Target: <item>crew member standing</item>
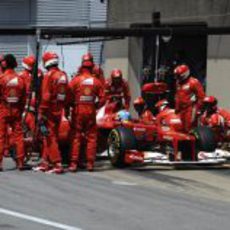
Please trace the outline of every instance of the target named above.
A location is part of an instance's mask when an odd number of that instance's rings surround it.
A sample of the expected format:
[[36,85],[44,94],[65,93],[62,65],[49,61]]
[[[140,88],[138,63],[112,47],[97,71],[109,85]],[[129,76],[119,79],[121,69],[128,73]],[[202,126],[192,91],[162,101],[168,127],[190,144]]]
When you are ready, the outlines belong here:
[[16,150],[17,157],[16,161],[17,167],[20,171],[21,170],[25,169],[24,160],[24,146],[22,126],[22,113],[23,113],[26,101],[26,87],[25,83],[22,78],[18,75],[14,69],[17,67],[17,62],[15,57],[11,54],[8,54],[3,57],[1,64],[4,73],[0,77],[0,170],[2,170],[2,164],[4,148],[4,145],[6,142],[7,131],[9,126],[12,128],[12,139],[14,143]]
[[188,132],[197,125],[197,113],[201,108],[203,100],[205,96],[204,90],[202,84],[195,78],[191,76],[189,67],[186,65],[178,65],[174,70],[174,72],[177,82],[175,101],[176,113],[179,113],[181,117],[182,122],[184,131]]
[[[35,171],[47,171],[50,173],[54,173],[59,174],[63,172],[62,161],[61,156],[58,145],[58,131],[60,124],[63,110],[65,106],[66,102],[66,97],[68,85],[68,81],[66,73],[59,69],[58,65],[59,59],[58,55],[53,52],[47,52],[43,54],[43,64],[47,71],[42,82],[42,90],[41,101],[39,109],[39,124],[46,127],[48,132],[45,134],[44,141],[44,146],[42,160],[41,164],[35,168]],[[49,167],[51,164],[51,168]]]
[[86,139],[86,149],[87,171],[93,171],[96,154],[97,140],[96,112],[96,110],[101,107],[104,103],[104,94],[103,87],[100,81],[94,76],[92,72],[94,65],[86,53],[82,59],[81,73],[77,77],[73,78],[69,85],[70,91],[70,99],[73,108],[72,113],[72,135],[71,158],[71,162],[69,167],[69,171],[76,172],[79,163],[79,159],[82,136]]

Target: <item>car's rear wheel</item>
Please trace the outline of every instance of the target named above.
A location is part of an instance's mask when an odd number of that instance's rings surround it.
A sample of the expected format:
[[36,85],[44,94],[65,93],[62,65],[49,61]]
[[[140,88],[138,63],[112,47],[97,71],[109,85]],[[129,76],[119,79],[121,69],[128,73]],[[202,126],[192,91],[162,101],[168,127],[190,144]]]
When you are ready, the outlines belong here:
[[199,151],[212,152],[216,150],[217,144],[216,140],[215,135],[212,129],[208,127],[202,126],[200,126],[196,128],[192,131],[192,133],[196,138],[196,150]]
[[108,154],[111,164],[115,167],[121,168],[126,166],[125,163],[125,151],[128,150],[132,149],[136,149],[136,140],[133,131],[130,129],[128,129],[123,127],[119,127],[117,128],[112,130],[109,135],[108,140]]

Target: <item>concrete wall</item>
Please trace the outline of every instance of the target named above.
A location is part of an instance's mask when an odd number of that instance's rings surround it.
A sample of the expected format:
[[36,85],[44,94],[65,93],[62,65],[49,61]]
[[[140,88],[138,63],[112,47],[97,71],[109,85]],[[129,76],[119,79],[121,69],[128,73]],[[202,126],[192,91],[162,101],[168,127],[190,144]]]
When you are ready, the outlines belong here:
[[[129,61],[128,76],[128,80],[131,84],[130,85],[130,90],[132,93],[132,100],[133,100],[138,96],[140,95],[140,89],[139,85],[140,81],[142,65],[142,39],[138,38],[130,38],[129,41]],[[134,113],[135,115],[133,106],[131,106],[131,111],[133,115]]]
[[228,25],[230,20],[229,16],[223,17],[219,16],[228,12],[229,12],[230,6],[230,2],[227,0],[196,0],[194,1],[188,0],[138,0],[109,0],[109,25],[113,27],[116,26],[127,26],[133,22],[151,22],[151,13],[154,11],[160,11],[162,15],[162,21],[168,21],[175,20],[179,21],[183,20],[207,20],[210,25]]
[[[230,24],[230,15],[227,14],[230,10],[230,1],[226,0],[197,0],[195,1],[187,0],[126,0],[109,0],[108,15],[108,27],[127,27],[132,23],[151,22],[151,15],[153,11],[161,11],[162,22],[169,21],[206,21],[209,26],[224,26]],[[207,80],[208,84],[207,89],[208,94],[216,95],[219,99],[220,103],[223,107],[230,108],[229,98],[230,98],[228,86],[230,82],[229,78],[230,60],[230,36],[209,36],[208,54],[209,60],[208,58]],[[123,69],[128,69],[128,77],[131,87],[133,100],[139,93],[138,76],[140,72],[141,57],[137,56],[141,54],[141,46],[137,45],[138,41],[134,42],[135,38],[130,38],[128,43],[122,43],[114,41],[114,44],[109,43],[105,48],[106,69],[111,69],[112,67],[121,65]],[[128,68],[124,67],[128,62]],[[112,57],[114,53],[116,57]]]
[[230,109],[230,60],[228,59],[209,59],[208,62],[207,83],[207,93],[210,95],[214,95],[218,98],[219,102],[219,105],[228,109]]
[[129,42],[127,37],[126,39],[110,41],[109,42],[105,42],[104,52],[105,58],[105,64],[104,62],[105,69],[104,67],[106,77],[109,77],[112,70],[112,69],[117,68],[121,69],[123,73],[123,75],[127,80],[128,76],[128,46]]

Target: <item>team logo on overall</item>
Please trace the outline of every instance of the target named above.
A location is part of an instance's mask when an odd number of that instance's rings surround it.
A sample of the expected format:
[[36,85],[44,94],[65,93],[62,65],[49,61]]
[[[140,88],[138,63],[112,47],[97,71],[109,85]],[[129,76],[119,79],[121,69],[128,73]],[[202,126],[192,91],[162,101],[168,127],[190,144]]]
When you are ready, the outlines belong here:
[[92,91],[91,90],[89,87],[86,87],[84,90],[84,94],[86,95],[90,95]]
[[59,93],[64,94],[65,92],[65,87],[63,86],[61,86],[59,90]]
[[15,97],[16,95],[16,90],[15,89],[11,89],[9,92],[9,96],[11,97]]

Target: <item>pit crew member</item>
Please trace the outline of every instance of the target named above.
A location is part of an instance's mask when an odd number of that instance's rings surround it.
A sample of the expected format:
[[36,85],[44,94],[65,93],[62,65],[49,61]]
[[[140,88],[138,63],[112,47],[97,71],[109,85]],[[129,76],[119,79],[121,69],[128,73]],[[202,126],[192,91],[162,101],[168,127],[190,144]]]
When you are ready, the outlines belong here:
[[135,99],[133,103],[134,108],[137,113],[139,117],[138,120],[143,123],[146,124],[153,124],[155,122],[155,118],[152,113],[146,106],[146,104],[143,98],[141,97],[139,97]]
[[[118,69],[114,69],[111,73],[111,75],[110,79],[107,79],[105,83],[105,88],[106,100],[109,102],[118,102],[120,109],[124,109],[123,108],[127,110],[130,108],[130,99],[131,101],[130,90],[128,84],[123,78],[122,73],[122,71]],[[124,106],[123,103],[123,99],[124,101]]]
[[174,72],[177,82],[175,100],[176,113],[180,114],[183,126],[184,132],[188,132],[197,125],[198,112],[201,108],[203,100],[205,96],[204,90],[201,83],[195,78],[191,76],[189,67],[186,65],[178,65],[174,70]]
[[72,113],[72,127],[71,134],[72,138],[71,153],[71,162],[69,166],[69,172],[76,172],[79,166],[80,162],[80,152],[82,136],[86,141],[86,149],[87,171],[94,171],[94,164],[96,155],[97,139],[96,112],[97,109],[101,107],[104,103],[105,98],[104,93],[103,87],[100,81],[96,78],[94,76],[92,72],[94,65],[93,61],[84,56],[82,60],[81,74],[78,75],[78,77],[73,78],[69,85],[70,93],[69,100],[71,103],[73,108]]
[[171,131],[169,130],[178,131],[182,131],[182,123],[179,115],[175,113],[175,110],[170,108],[169,106],[169,102],[165,99],[161,99],[163,100],[158,101],[155,106],[156,107],[158,111],[158,115],[156,117],[156,122],[157,126],[160,131]]
[[68,84],[68,79],[66,73],[59,69],[58,65],[59,61],[59,58],[57,54],[53,52],[45,52],[42,58],[44,67],[48,70],[47,71],[42,82],[42,90],[41,101],[39,109],[39,123],[42,128],[46,127],[47,131],[45,137],[43,138],[44,142],[43,141],[44,146],[42,160],[41,164],[37,167],[33,169],[36,171],[47,171],[50,173],[54,173],[58,174],[63,173],[62,161],[57,141],[58,137],[58,131],[60,124],[63,110],[66,104],[66,100]]
[[5,139],[7,135],[8,129],[10,126],[12,129],[12,138],[14,142],[16,149],[17,156],[16,163],[18,169],[21,170],[25,169],[24,158],[24,146],[22,126],[22,114],[25,106],[26,100],[26,87],[25,83],[21,77],[16,73],[15,69],[17,66],[17,62],[15,56],[11,54],[8,54],[3,57],[1,64],[4,73],[0,77],[0,170],[2,170],[2,164],[4,148],[6,141]]
[[219,111],[217,106],[218,102],[216,98],[213,96],[206,96],[203,101],[204,112],[201,117],[200,119],[201,125],[207,126],[212,128],[216,136],[217,141],[223,141],[224,139],[226,127],[225,126],[227,125],[225,120],[224,118]]

